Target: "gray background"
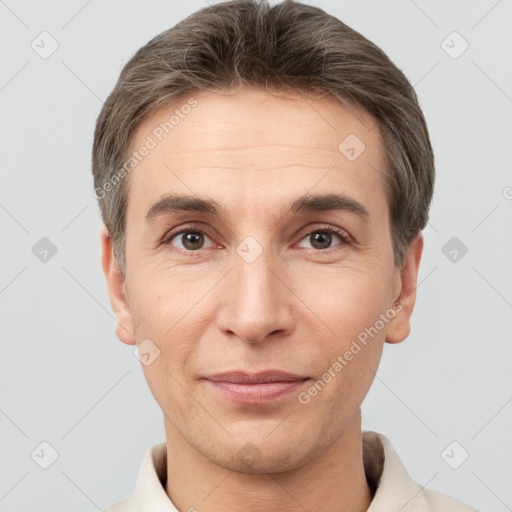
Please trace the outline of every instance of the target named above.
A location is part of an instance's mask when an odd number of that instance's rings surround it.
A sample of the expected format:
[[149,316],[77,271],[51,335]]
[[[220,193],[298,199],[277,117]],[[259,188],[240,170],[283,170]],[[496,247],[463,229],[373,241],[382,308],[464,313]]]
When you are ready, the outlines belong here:
[[[90,154],[95,120],[124,63],[144,42],[204,5],[206,1],[8,1],[0,2],[0,90],[2,149],[0,155],[0,341],[0,511],[84,511],[102,509],[132,492],[141,459],[151,445],[164,440],[162,415],[148,390],[133,349],[118,342],[100,264],[99,214],[92,192]],[[512,0],[322,1],[309,2],[335,15],[382,47],[415,85],[428,122],[437,160],[437,187],[426,242],[411,336],[402,344],[386,347],[378,375],[363,407],[363,427],[388,435],[413,478],[422,485],[448,493],[484,511],[512,511],[512,343],[512,233]],[[40,45],[43,30],[59,43],[58,49],[45,60],[30,47],[33,40]],[[48,237],[58,250],[44,262],[31,249],[43,237]],[[462,39],[445,38],[456,30],[470,45],[457,59],[449,55],[462,49]],[[46,440],[60,455],[47,470],[39,465],[51,462],[51,449],[39,446]],[[466,450],[470,456],[457,470],[449,466],[459,464]],[[455,245],[442,249],[455,236]],[[469,250],[462,257],[461,243]]]

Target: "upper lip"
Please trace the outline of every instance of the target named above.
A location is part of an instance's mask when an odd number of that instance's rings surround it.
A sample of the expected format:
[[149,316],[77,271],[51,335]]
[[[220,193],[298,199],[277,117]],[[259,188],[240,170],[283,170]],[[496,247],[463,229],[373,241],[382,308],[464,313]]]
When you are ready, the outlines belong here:
[[288,372],[277,370],[266,370],[256,373],[252,373],[241,371],[235,371],[213,374],[205,377],[207,380],[221,382],[226,382],[238,384],[253,384],[279,382],[291,382],[305,380],[309,377],[307,377],[296,375]]

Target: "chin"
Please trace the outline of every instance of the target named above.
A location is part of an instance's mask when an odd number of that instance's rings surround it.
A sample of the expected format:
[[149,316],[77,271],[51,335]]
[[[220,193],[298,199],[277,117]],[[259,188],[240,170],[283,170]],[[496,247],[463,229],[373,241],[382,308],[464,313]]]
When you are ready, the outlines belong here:
[[322,451],[323,447],[311,445],[311,438],[303,439],[294,439],[289,436],[272,441],[261,434],[252,436],[248,435],[244,436],[245,441],[236,442],[230,447],[226,446],[224,451],[204,454],[214,463],[230,471],[247,474],[276,474],[294,470],[304,465]]
[[276,474],[290,471],[302,466],[310,458],[305,454],[292,453],[288,450],[276,450],[272,455],[258,451],[256,456],[252,459],[246,455],[242,457],[245,449],[246,453],[251,443],[247,443],[244,447],[235,454],[214,462],[228,470],[245,474]]

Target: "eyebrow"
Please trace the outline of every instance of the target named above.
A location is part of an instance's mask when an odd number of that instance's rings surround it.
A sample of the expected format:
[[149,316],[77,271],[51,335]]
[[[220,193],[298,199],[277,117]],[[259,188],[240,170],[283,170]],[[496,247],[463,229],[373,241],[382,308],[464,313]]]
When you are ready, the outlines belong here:
[[[363,218],[369,217],[368,210],[359,202],[349,197],[342,194],[327,194],[315,195],[307,194],[298,198],[292,202],[285,214],[301,214],[318,212],[339,211],[346,211],[357,215]],[[185,195],[166,195],[159,200],[150,207],[145,217],[147,222],[149,222],[160,216],[183,212],[193,212],[213,215],[221,218],[226,217],[226,210],[214,200]]]

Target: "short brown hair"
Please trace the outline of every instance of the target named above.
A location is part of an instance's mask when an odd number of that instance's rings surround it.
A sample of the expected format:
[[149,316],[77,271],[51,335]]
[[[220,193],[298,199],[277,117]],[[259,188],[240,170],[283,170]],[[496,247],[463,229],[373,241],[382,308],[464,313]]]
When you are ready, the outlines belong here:
[[94,138],[92,160],[95,194],[99,201],[102,217],[113,242],[114,253],[120,269],[124,271],[125,257],[125,216],[128,188],[125,163],[135,131],[144,120],[159,109],[195,92],[223,89],[235,85],[300,92],[318,92],[341,101],[362,107],[375,118],[379,126],[386,154],[386,191],[389,205],[395,264],[401,267],[406,250],[413,239],[426,226],[434,182],[434,157],[425,120],[414,89],[405,76],[378,47],[359,33],[319,8],[288,0],[274,6],[269,5],[267,0],[233,0],[203,8],[151,40],[136,53],[125,66],[114,89],[106,101],[97,120]]

